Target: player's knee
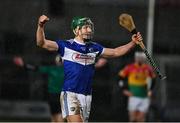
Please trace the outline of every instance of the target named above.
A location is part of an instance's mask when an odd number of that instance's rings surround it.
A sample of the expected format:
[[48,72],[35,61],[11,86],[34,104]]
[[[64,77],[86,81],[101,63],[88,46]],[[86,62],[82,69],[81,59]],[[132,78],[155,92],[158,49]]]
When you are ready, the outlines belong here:
[[137,116],[137,120],[140,122],[144,122],[145,120],[145,113],[143,112],[139,112]]
[[67,117],[67,121],[70,122],[83,122],[83,120],[80,115],[68,115]]

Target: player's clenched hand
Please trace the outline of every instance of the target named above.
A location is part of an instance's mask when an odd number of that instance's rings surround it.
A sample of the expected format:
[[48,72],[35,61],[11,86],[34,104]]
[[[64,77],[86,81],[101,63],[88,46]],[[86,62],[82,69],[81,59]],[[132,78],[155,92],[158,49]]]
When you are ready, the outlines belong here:
[[123,89],[123,94],[126,96],[131,97],[129,96],[133,96],[133,94],[129,91],[125,89],[124,91]]
[[137,34],[132,35],[132,41],[137,44],[139,44],[142,40],[143,42],[143,39],[139,31]]
[[40,27],[43,27],[46,22],[50,20],[49,19],[46,15],[43,15],[39,17],[38,24]]
[[22,58],[23,57],[15,56],[13,59],[14,64],[16,64],[18,66],[23,67],[24,66],[24,62]]

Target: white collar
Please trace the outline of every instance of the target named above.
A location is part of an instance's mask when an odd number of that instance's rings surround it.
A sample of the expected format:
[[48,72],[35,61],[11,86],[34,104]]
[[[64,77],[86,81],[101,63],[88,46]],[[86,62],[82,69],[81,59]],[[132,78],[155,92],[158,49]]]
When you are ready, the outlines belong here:
[[86,44],[78,41],[79,40],[74,39],[75,42],[82,45],[84,45]]

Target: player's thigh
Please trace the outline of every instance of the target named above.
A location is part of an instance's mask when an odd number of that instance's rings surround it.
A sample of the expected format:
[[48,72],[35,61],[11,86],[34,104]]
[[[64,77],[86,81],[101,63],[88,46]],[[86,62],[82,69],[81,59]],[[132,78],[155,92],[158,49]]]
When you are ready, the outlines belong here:
[[63,118],[66,118],[70,116],[71,118],[71,115],[76,115],[74,116],[75,118],[80,116],[80,110],[81,108],[79,100],[77,99],[77,95],[75,93],[71,92],[67,92],[63,91],[62,93],[61,91],[60,103],[61,101],[61,106],[62,114]]
[[147,113],[147,112],[149,108],[150,102],[149,98],[143,98],[141,101],[141,105],[139,107],[139,111],[143,113]]
[[87,111],[88,119],[90,114],[91,108],[92,96],[90,95],[89,94],[86,98],[87,103],[86,101],[87,105]]
[[133,96],[132,96],[128,98],[128,111],[132,112],[137,111],[137,108],[140,102],[138,98]]
[[87,95],[77,94],[78,99],[80,103],[81,109],[81,115],[84,121],[87,122],[88,122],[89,117],[91,108],[92,96],[91,95]]

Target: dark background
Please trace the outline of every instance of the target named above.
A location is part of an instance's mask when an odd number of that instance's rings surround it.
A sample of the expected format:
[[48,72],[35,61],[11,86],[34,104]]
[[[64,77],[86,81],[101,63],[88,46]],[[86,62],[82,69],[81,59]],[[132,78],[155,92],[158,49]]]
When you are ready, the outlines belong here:
[[[148,0],[66,0],[0,0],[0,13],[1,17],[0,22],[0,121],[49,121],[50,116],[47,104],[47,81],[42,75],[37,72],[26,71],[14,65],[11,59],[16,55],[20,55],[28,62],[32,64],[41,65],[49,63],[52,61],[56,53],[49,52],[36,46],[35,36],[37,25],[37,21],[40,15],[45,14],[51,19],[47,24],[45,30],[47,38],[52,40],[61,39],[70,39],[74,36],[70,27],[72,17],[77,16],[86,16],[91,18],[95,26],[95,33],[94,40],[106,47],[111,47],[111,48],[128,43],[131,39],[131,35],[126,30],[119,26],[118,21],[118,16],[122,13],[126,12],[132,15],[135,21],[137,28],[142,34],[144,39],[146,39],[147,35]],[[180,4],[179,0],[156,0],[155,6],[153,54],[160,69],[167,75],[167,79],[163,81],[156,79],[157,84],[154,90],[154,94],[148,117],[148,121],[180,121],[180,102],[179,98],[180,92],[179,86],[180,84],[178,76],[180,72],[180,55],[180,40],[179,36],[180,18]],[[93,86],[94,89],[93,94],[92,110],[91,112],[90,121],[105,121],[109,122],[128,121],[127,116],[126,103],[127,99],[123,96],[120,88],[118,84],[119,79],[117,75],[118,71],[127,64],[133,62],[135,51],[141,49],[137,47],[128,54],[122,57],[108,60],[108,64],[102,68],[96,70]]]

